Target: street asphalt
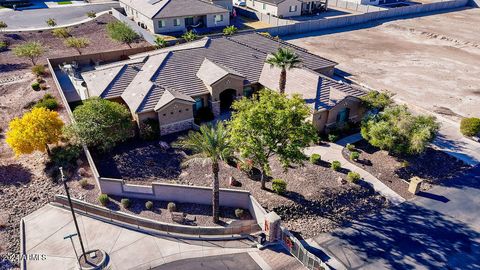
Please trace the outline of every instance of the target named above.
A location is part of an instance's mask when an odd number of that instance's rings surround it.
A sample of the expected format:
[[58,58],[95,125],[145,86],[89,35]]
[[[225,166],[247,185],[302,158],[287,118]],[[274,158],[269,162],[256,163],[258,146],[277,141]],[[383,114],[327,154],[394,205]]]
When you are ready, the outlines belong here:
[[3,11],[5,10],[0,11],[0,21],[4,21],[8,26],[6,30],[10,31],[15,30],[21,30],[37,28],[43,28],[47,26],[45,21],[49,18],[54,18],[59,26],[73,24],[87,19],[86,12],[93,11],[97,13],[109,10],[113,7],[119,7],[119,3],[107,3],[105,4],[95,4],[79,6],[69,6],[54,8],[49,8],[15,11],[9,10]]
[[338,229],[331,233],[321,235],[314,239],[326,252],[344,265],[336,269],[465,269],[480,269],[480,197],[478,196],[480,188],[480,167],[478,165],[467,172],[452,179],[446,179],[443,186],[437,186],[426,192],[422,192],[413,200],[385,210],[380,213],[354,222],[346,228]]

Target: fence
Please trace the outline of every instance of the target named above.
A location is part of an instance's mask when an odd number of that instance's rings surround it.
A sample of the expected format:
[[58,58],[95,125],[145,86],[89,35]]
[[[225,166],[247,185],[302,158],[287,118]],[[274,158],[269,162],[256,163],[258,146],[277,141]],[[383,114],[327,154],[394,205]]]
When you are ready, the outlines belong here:
[[[233,222],[231,226],[225,227],[190,226],[185,225],[162,222],[140,217],[117,211],[113,211],[109,209],[91,204],[80,200],[72,199],[72,203],[77,212],[84,215],[94,217],[101,220],[123,226],[133,227],[137,229],[152,230],[158,233],[172,234],[179,236],[190,236],[199,237],[209,235],[221,236],[222,235],[232,237],[232,235],[248,234],[262,230],[254,220]],[[67,198],[62,195],[56,195],[53,204],[66,209],[69,209]]]
[[377,20],[402,16],[412,14],[424,13],[467,6],[468,0],[452,0],[450,1],[446,1],[426,4],[401,7],[378,11],[361,14],[325,19],[304,21],[289,25],[272,27],[263,29],[262,30],[270,33],[271,35],[276,36],[288,35],[306,33],[326,29],[342,27],[364,23]]
[[279,26],[287,25],[296,23],[296,21],[280,18],[269,14],[265,14],[251,9],[236,6],[235,9],[238,15],[257,20],[270,24],[270,25]]
[[343,8],[345,9],[363,13],[374,12],[383,10],[387,10],[388,9],[382,7],[370,5],[365,5],[353,2],[340,0],[329,0],[328,2],[328,6],[331,7],[336,7]]
[[308,269],[317,270],[321,270],[325,269],[326,270],[331,269],[323,261],[313,254],[307,250],[305,248],[297,238],[290,233],[287,229],[282,227],[281,230],[281,239],[280,241],[284,247],[304,265]]

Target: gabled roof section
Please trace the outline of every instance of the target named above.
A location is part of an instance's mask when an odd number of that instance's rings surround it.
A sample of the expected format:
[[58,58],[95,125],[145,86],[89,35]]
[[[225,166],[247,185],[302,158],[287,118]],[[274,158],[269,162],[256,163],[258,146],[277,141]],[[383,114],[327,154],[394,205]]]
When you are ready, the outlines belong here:
[[127,68],[126,64],[114,66],[109,68],[84,72],[81,75],[85,82],[88,86],[89,96],[96,96],[100,97],[106,89],[112,82],[116,80],[121,71]]
[[128,106],[132,112],[137,112],[140,106],[147,95],[154,86],[154,77],[157,72],[161,67],[163,63],[166,59],[170,53],[165,53],[157,55],[150,56],[145,63],[142,68],[134,78],[122,94],[121,96]]
[[167,52],[171,52],[187,50],[203,48],[205,48],[208,44],[211,38],[207,37],[202,37],[204,38],[194,41],[185,43],[178,45],[146,52],[133,55],[129,56],[129,58],[133,60],[155,55],[162,54]]
[[120,0],[120,2],[121,2],[136,10],[149,18],[152,18],[164,8],[171,0]]
[[203,81],[206,85],[210,86],[224,77],[229,74],[235,75],[236,76],[246,78],[243,75],[230,68],[221,65],[209,60],[209,59],[205,58],[196,74],[197,77]]
[[161,18],[180,17],[220,13],[228,12],[228,10],[218,5],[202,0],[121,0],[119,1],[134,9],[140,13],[151,19],[155,18],[159,19]]
[[192,103],[196,102],[192,98],[182,93],[169,89],[165,89],[160,99],[154,108],[154,111],[157,111],[164,107],[173,101],[177,100],[179,101],[183,101],[191,103]]

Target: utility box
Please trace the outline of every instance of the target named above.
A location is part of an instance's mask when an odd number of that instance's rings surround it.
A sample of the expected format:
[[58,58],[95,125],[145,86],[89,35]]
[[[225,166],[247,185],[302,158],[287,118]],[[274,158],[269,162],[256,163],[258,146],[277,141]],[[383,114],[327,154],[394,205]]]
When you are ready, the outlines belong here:
[[266,238],[268,242],[274,242],[280,239],[281,231],[281,226],[280,228],[281,223],[281,219],[275,212],[271,212],[266,215],[265,214],[264,229],[266,236]]
[[417,194],[420,190],[421,184],[423,181],[424,180],[418,177],[413,177],[410,179],[410,183],[409,186],[408,191],[413,194]]

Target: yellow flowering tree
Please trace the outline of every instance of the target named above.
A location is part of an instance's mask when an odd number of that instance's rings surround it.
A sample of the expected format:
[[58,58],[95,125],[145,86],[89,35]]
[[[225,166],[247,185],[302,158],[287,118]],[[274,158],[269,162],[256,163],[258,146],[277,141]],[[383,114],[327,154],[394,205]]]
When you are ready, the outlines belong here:
[[31,111],[26,113],[20,118],[16,118],[11,121],[9,125],[9,129],[6,134],[6,142],[13,150],[17,156],[23,154],[29,154],[35,151],[46,151],[50,155],[48,144],[58,143],[64,123],[60,118],[57,112],[49,110],[45,108],[35,108]]

